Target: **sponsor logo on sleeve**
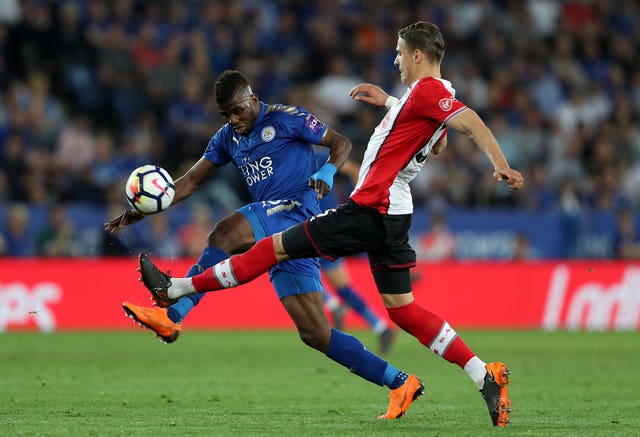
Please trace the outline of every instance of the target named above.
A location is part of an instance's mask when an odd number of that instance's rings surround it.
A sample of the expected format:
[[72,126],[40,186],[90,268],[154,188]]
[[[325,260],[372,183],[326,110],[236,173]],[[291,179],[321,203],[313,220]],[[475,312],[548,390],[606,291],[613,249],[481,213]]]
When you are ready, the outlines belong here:
[[308,115],[306,119],[305,126],[314,133],[317,133],[324,125],[324,123],[313,116],[312,115]]

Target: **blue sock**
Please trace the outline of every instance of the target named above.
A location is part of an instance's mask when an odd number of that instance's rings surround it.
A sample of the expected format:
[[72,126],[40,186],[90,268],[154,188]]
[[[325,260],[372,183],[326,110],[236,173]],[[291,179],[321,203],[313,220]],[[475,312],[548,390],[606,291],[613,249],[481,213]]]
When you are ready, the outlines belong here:
[[406,382],[407,378],[408,378],[408,374],[404,372],[397,369],[389,364],[384,374],[384,382],[386,386],[393,390],[394,389],[399,387]]
[[[227,253],[221,249],[212,246],[208,246],[203,251],[197,263],[191,266],[185,277],[190,277],[203,272],[208,268],[229,257]],[[200,301],[207,293],[195,293],[181,298],[174,304],[168,307],[167,316],[175,323],[181,323],[184,318]]]
[[379,319],[368,307],[359,295],[349,286],[344,286],[336,290],[336,293],[355,311],[359,314],[369,323],[371,327],[375,327],[379,321]]
[[326,355],[333,360],[344,366],[357,375],[369,381],[379,385],[384,385],[391,386],[390,377],[385,377],[388,368],[391,367],[387,362],[366,349],[358,339],[333,328],[329,349]]

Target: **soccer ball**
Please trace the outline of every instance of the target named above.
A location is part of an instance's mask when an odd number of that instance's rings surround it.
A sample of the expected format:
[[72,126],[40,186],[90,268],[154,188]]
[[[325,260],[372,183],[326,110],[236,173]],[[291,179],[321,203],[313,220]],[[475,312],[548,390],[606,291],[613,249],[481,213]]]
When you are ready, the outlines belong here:
[[173,180],[167,171],[156,165],[144,165],[135,169],[130,175],[126,183],[125,190],[125,194],[128,201],[135,209],[144,214],[153,214],[164,210],[169,207],[174,197],[175,192]]

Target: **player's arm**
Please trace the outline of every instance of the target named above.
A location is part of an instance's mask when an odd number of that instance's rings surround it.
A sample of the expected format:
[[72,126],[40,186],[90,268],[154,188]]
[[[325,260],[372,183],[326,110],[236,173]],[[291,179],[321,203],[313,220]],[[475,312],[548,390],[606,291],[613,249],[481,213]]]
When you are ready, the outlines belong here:
[[447,146],[447,138],[446,134],[435,143],[431,150],[431,152],[435,155],[439,154]]
[[488,157],[494,168],[493,176],[499,181],[505,180],[512,189],[516,190],[522,187],[524,183],[523,177],[518,171],[511,169],[497,141],[490,130],[474,110],[470,109],[466,109],[453,117],[447,122],[447,126],[452,128],[461,133],[469,136],[484,153]]
[[369,83],[361,83],[350,89],[349,95],[355,100],[371,104],[377,106],[384,106],[389,108],[399,101],[397,98],[388,94],[379,86]]
[[175,194],[171,206],[172,206],[191,196],[199,188],[201,184],[212,176],[218,168],[218,167],[206,158],[202,157],[183,175],[175,181]]
[[[197,163],[182,176],[174,182],[175,194],[170,207],[189,197],[195,192],[204,181],[214,174],[218,167],[205,158],[203,156]],[[134,209],[131,209],[124,212],[119,216],[105,223],[105,230],[112,233],[124,227],[141,221],[146,215]]]
[[318,194],[317,198],[320,199],[331,190],[334,176],[336,171],[342,167],[348,159],[352,148],[351,142],[344,136],[327,126],[326,131],[318,144],[325,147],[329,147],[330,151],[328,161],[309,179],[309,186],[313,187]]

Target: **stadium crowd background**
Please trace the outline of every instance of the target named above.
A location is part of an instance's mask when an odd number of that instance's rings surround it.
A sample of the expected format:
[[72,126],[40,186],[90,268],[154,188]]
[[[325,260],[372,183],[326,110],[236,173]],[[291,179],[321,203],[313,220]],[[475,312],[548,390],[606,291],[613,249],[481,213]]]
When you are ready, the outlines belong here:
[[[121,0],[1,0],[0,5],[0,254],[7,256],[69,256],[126,255],[144,249],[161,256],[197,256],[215,218],[249,200],[235,169],[224,169],[191,202],[113,236],[102,233],[102,223],[123,211],[123,182],[133,168],[153,161],[178,176],[201,156],[210,136],[222,125],[211,92],[216,75],[227,68],[239,69],[249,78],[262,101],[301,104],[354,142],[353,159],[360,160],[368,139],[383,112],[351,101],[346,92],[356,83],[370,80],[398,96],[404,93],[394,61],[397,29],[419,19],[433,21],[442,28],[447,46],[442,74],[454,84],[458,97],[481,114],[495,134],[512,166],[523,172],[527,189],[513,193],[493,180],[487,160],[468,138],[451,134],[448,147],[440,156],[431,158],[412,186],[418,215],[436,212],[440,221],[451,210],[479,211],[484,209],[572,215],[594,212],[630,215],[632,229],[640,197],[640,50],[639,3],[633,0],[481,0],[381,1],[319,0],[290,1]],[[335,184],[343,196],[350,191],[345,182]],[[517,241],[527,244],[527,235]]]

